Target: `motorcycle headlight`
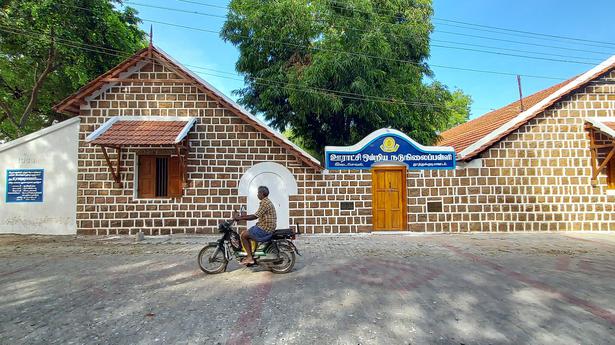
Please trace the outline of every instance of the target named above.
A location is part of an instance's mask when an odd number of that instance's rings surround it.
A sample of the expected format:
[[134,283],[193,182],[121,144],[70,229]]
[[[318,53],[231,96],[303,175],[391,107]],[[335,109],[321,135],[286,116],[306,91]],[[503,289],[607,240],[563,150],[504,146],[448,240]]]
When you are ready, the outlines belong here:
[[219,224],[218,229],[219,232],[224,232],[228,230],[230,226],[230,224],[226,221],[224,222]]

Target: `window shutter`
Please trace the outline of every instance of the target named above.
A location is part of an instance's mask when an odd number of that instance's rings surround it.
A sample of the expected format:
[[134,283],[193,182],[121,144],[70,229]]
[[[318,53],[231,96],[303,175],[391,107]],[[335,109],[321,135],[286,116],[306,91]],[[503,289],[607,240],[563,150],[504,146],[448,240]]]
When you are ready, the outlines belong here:
[[156,160],[154,156],[139,156],[138,185],[138,196],[141,198],[155,198],[156,169]]
[[607,188],[610,189],[615,189],[615,158],[612,158],[607,165],[607,170],[606,168],[607,174]]
[[182,168],[181,161],[179,157],[171,157],[169,160],[168,173],[168,197],[181,197],[183,194],[183,187]]

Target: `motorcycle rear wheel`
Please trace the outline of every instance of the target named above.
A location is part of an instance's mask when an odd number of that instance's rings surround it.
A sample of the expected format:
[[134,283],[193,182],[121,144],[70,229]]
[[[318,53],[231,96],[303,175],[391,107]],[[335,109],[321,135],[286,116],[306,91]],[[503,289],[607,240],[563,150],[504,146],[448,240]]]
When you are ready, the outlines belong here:
[[198,258],[198,262],[200,269],[204,272],[208,274],[215,274],[220,273],[225,271],[227,266],[228,262],[224,255],[223,251],[218,250],[218,245],[214,244],[209,244],[202,249],[199,253]]
[[279,247],[279,255],[281,262],[274,264],[270,264],[269,267],[272,273],[279,274],[284,274],[290,272],[293,268],[295,264],[296,258],[294,250],[288,245],[281,244]]

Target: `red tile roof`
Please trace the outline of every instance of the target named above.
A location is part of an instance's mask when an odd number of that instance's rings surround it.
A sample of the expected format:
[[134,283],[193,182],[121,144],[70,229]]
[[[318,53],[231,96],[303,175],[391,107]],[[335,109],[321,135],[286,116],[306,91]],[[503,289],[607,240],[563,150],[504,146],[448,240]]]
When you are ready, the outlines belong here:
[[55,112],[74,115],[79,115],[80,104],[84,103],[85,98],[108,83],[105,79],[115,77],[141,61],[148,59],[149,48],[143,48],[130,57],[129,57],[116,66],[88,83],[72,94],[68,96],[52,108]]
[[467,122],[442,133],[437,145],[446,146],[452,146],[458,154],[458,160],[469,161],[481,153],[553,105],[569,95],[584,87],[590,82],[600,77],[615,68],[615,55],[587,72],[524,98],[523,103],[525,111],[521,112],[519,100],[499,109],[492,111],[480,117]]
[[588,127],[601,132],[612,138],[615,138],[615,118],[611,117],[589,117],[585,119],[587,129],[587,125],[591,125]]
[[[520,101],[516,101],[504,107],[487,113],[479,117],[459,125],[446,131],[441,134],[441,138],[438,143],[439,146],[452,146],[455,150],[457,154],[503,125],[511,120],[521,113]],[[573,78],[523,98],[523,103],[524,109],[528,109],[549,96],[562,87],[576,78]]]
[[604,122],[604,126],[605,125],[611,129],[615,131],[615,122]]
[[80,112],[80,106],[86,102],[86,98],[110,83],[108,78],[115,78],[119,76],[141,61],[156,60],[167,66],[171,66],[176,72],[180,78],[184,78],[186,82],[192,84],[235,114],[244,121],[285,149],[307,165],[317,170],[321,170],[322,166],[320,162],[302,149],[280,134],[276,132],[261,122],[253,115],[249,113],[233,101],[195,74],[174,60],[163,51],[153,46],[151,50],[147,48],[143,48],[130,57],[84,86],[74,93],[63,100],[52,108],[57,112],[78,116]]
[[110,128],[105,131],[90,143],[96,145],[114,146],[137,145],[171,145],[176,143],[176,139],[188,123],[188,121],[149,121],[145,120],[135,121],[122,121],[121,120],[112,124]]

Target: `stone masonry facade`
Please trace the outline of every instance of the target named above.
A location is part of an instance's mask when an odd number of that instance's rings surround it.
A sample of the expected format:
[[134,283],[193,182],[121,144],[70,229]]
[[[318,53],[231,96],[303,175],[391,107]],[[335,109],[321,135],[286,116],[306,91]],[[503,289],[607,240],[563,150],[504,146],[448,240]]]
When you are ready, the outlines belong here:
[[[588,132],[584,129],[585,117],[615,117],[615,72],[611,71],[594,82],[564,98],[481,154],[482,167],[428,172],[420,179],[409,179],[409,229],[415,231],[576,231],[583,230],[600,231],[615,230],[615,195],[608,194],[605,173],[601,173],[596,186],[591,183],[591,161]],[[442,213],[427,213],[425,205],[427,201],[442,201]],[[600,162],[604,159],[605,151],[599,157]]]
[[[87,107],[82,107],[80,114],[82,119],[79,137],[77,220],[78,233],[95,235],[132,234],[141,230],[148,235],[159,235],[173,233],[211,233],[216,231],[216,226],[247,202],[246,197],[238,195],[238,185],[242,176],[249,168],[257,163],[271,161],[283,165],[296,177],[299,195],[290,195],[290,223],[298,226],[301,232],[347,232],[366,231],[372,206],[366,196],[369,192],[369,180],[357,182],[357,175],[350,173],[335,176],[341,178],[334,189],[331,181],[334,176],[324,176],[273,141],[214,100],[211,96],[200,91],[193,84],[163,83],[152,85],[136,82],[122,82],[90,101]],[[189,134],[188,183],[182,198],[138,199],[135,192],[135,172],[138,153],[171,153],[170,149],[161,147],[155,148],[128,147],[122,150],[121,167],[122,186],[115,183],[101,149],[86,142],[84,138],[113,116],[185,116],[197,118],[197,122]],[[179,79],[177,75],[158,64],[148,64],[132,75],[132,79]],[[340,211],[336,204],[341,195],[357,202],[357,212]],[[109,150],[110,160],[115,164],[117,155],[114,150]]]
[[[246,204],[246,196],[238,196],[238,184],[243,174],[254,164],[270,161],[283,165],[294,175],[298,185],[298,194],[290,196],[290,223],[298,225],[300,232],[313,233],[365,232],[372,230],[371,171],[324,172],[310,167],[211,97],[192,84],[121,82],[82,107],[78,168],[77,226],[79,234],[132,234],[142,229],[147,236],[175,233],[213,233],[221,220],[230,218],[233,211]],[[610,73],[557,103],[484,152],[480,156],[481,168],[462,167],[449,171],[407,172],[408,231],[536,231],[615,230],[614,195],[607,195],[605,176],[601,174],[598,185],[592,186],[588,133],[584,130],[584,117],[615,116],[615,84],[599,84],[599,81],[615,81],[615,73]],[[189,134],[188,184],[182,198],[138,199],[134,189],[137,154],[166,148],[124,148],[121,159],[122,187],[114,182],[101,150],[85,142],[85,137],[113,116],[187,116],[196,118],[197,122]],[[137,79],[179,79],[174,73],[159,65],[148,64],[130,77]],[[428,213],[427,202],[442,203],[442,211]],[[352,201],[355,209],[348,211],[340,210],[341,201]],[[115,162],[115,151],[109,151],[111,160]]]

